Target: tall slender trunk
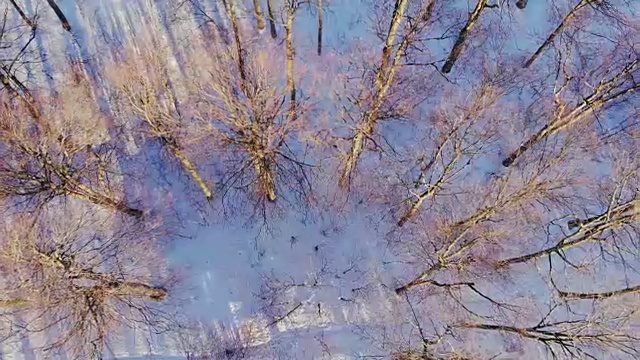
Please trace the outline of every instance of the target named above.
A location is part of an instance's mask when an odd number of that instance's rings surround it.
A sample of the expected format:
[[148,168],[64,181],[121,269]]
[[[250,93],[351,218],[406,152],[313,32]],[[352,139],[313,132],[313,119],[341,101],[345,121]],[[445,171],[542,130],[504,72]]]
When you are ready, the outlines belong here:
[[427,270],[413,279],[407,283],[395,289],[396,294],[401,295],[405,294],[408,291],[413,288],[424,284],[436,273],[444,267],[442,264],[435,264]]
[[[184,153],[183,149],[179,144],[178,140],[169,135],[161,135],[163,136],[158,136],[161,141],[163,146],[167,148],[172,155],[176,158],[187,173],[200,188],[207,200],[211,200],[213,196],[209,187],[197,170],[195,166]],[[145,116],[147,122],[155,134],[168,134],[171,132],[160,122],[155,121],[151,117]]]
[[502,165],[509,168],[521,155],[527,151],[534,145],[552,135],[553,135],[582,120],[588,115],[610,103],[614,100],[634,92],[640,88],[640,84],[636,84],[616,92],[624,83],[624,78],[630,74],[634,73],[640,64],[640,60],[635,59],[623,67],[615,76],[608,80],[600,82],[595,88],[591,94],[583,98],[583,101],[573,109],[548,123],[540,130],[525,141],[522,145],[503,160]]
[[469,16],[468,20],[464,27],[460,31],[456,41],[446,61],[441,70],[444,73],[449,73],[454,65],[463,49],[464,45],[469,33],[475,25],[480,16],[482,12],[487,6],[486,0],[479,0],[476,6],[472,12]]
[[200,188],[204,195],[207,200],[211,200],[213,196],[212,197],[212,192],[207,184],[201,176],[197,170],[195,166],[188,158],[177,144],[176,140],[169,140],[165,139],[165,144],[173,155],[176,157],[185,170],[196,183]]
[[235,10],[235,4],[233,0],[228,6],[228,12],[231,19],[233,32],[234,32],[234,39],[236,48],[237,56],[236,60],[241,80],[241,90],[246,93],[246,79],[247,81],[245,63],[239,26],[238,21]]
[[402,216],[397,223],[397,227],[402,227],[406,222],[416,215],[422,204],[425,200],[433,196],[438,188],[437,186],[433,186],[428,190],[424,192],[412,203],[410,207]]
[[562,291],[558,290],[558,294],[563,298],[568,299],[604,299],[609,298],[635,293],[640,293],[640,286],[635,286],[631,287],[627,287],[622,289],[612,291],[604,292],[586,292],[588,293],[572,292]]
[[253,119],[254,120],[248,120],[248,124],[251,128],[251,137],[255,140],[249,149],[257,179],[257,188],[260,196],[265,196],[269,202],[275,202],[277,198],[277,195],[273,170],[273,161],[265,156],[265,150],[260,140],[264,132],[257,120]]
[[71,180],[68,184],[72,186],[67,190],[70,194],[86,201],[136,218],[141,218],[144,214],[142,210],[137,209],[130,207],[123,202],[116,200],[109,196],[100,193],[92,189],[76,180]]
[[229,0],[221,0],[224,8],[226,12],[227,11],[228,13],[229,9],[229,5],[227,1]]
[[259,30],[263,30],[265,26],[263,15],[260,4],[260,0],[253,0],[255,14],[256,16],[257,26]]
[[15,299],[0,299],[0,309],[14,308],[25,307],[29,305],[31,303],[26,299],[19,298]]
[[322,43],[323,21],[323,1],[321,0],[316,0],[318,1],[317,5],[318,7],[317,12],[318,10],[318,23],[317,42],[317,55],[321,57],[322,51]]
[[525,63],[522,68],[528,68],[539,56],[554,40],[555,38],[576,14],[579,10],[588,4],[589,0],[582,0],[566,15],[558,26],[547,38],[543,43]]
[[640,200],[631,200],[627,202],[593,217],[582,221],[579,230],[564,237],[554,245],[535,252],[502,260],[497,263],[497,267],[504,267],[540,259],[553,254],[559,254],[563,251],[570,248],[575,247],[587,242],[596,242],[604,240],[599,235],[606,231],[610,231],[625,224],[632,223],[640,217]]
[[143,297],[156,301],[161,301],[165,299],[169,291],[163,287],[153,286],[137,282],[123,281],[108,283],[108,292],[119,295]]
[[343,171],[339,180],[339,186],[344,188],[348,185],[351,175],[356,167],[358,161],[364,147],[364,143],[365,133],[361,131],[358,131],[353,138],[349,153]]
[[15,0],[9,0],[12,4],[20,16],[27,24],[27,25],[31,27],[32,31],[36,31],[36,24],[29,19],[22,9],[20,7],[16,2]]
[[391,53],[397,33],[399,27],[406,10],[407,4],[407,0],[397,0],[394,9],[390,25],[382,53],[381,65],[375,79],[375,88],[376,92],[371,109],[364,114],[362,123],[356,131],[351,143],[351,147],[338,183],[340,187],[345,188],[348,184],[352,174],[363,151],[366,138],[372,134],[375,122],[387,92],[394,78],[396,66],[404,52],[406,45],[405,41],[397,48],[392,60]]
[[67,19],[64,14],[55,2],[54,0],[47,0],[48,3],[55,13],[61,22],[64,29],[70,32],[71,32],[71,27]]
[[276,37],[277,39],[277,33],[275,24],[275,20],[273,10],[273,5],[272,0],[267,0],[268,19],[269,19],[271,37],[275,39]]
[[515,161],[518,158],[524,153],[532,146],[540,141],[544,137],[546,137],[549,131],[549,126],[545,125],[539,132],[533,135],[514,151],[506,158],[501,162],[504,167],[510,167]]
[[[402,227],[406,222],[416,215],[425,200],[434,196],[446,181],[447,176],[452,170],[455,164],[462,155],[461,153],[457,153],[454,157],[443,169],[438,179],[434,182],[429,184],[426,190],[419,194],[418,194],[416,199],[412,201],[410,208],[403,214],[397,223],[397,227]],[[441,158],[444,147],[448,140],[448,139],[443,141],[436,147],[436,151],[430,161],[421,169],[421,173],[416,184],[420,184],[420,179],[425,179],[425,172],[432,167],[439,157]],[[456,130],[452,130],[446,138],[452,137]],[[420,185],[416,185],[417,190]]]
[[[4,64],[0,63],[0,82],[12,96],[19,98],[24,104],[28,112],[35,121],[37,125],[38,136],[46,136],[51,133],[49,123],[40,116],[39,110],[36,101],[31,92]],[[32,32],[32,36],[35,36],[35,32]]]
[[294,62],[293,27],[293,22],[295,10],[292,5],[288,2],[293,0],[287,0],[288,4],[286,10],[287,14],[285,30],[286,34],[285,42],[286,44],[286,67],[287,89],[290,94],[290,102],[289,115],[290,119],[295,119],[296,115],[296,91],[294,79]]
[[391,61],[390,56],[391,51],[394,45],[395,38],[397,35],[397,31],[406,11],[407,4],[407,0],[397,0],[395,4],[391,22],[389,27],[388,32],[382,52],[382,55],[380,69],[376,77],[376,90],[380,91],[386,74],[388,72],[388,68]]

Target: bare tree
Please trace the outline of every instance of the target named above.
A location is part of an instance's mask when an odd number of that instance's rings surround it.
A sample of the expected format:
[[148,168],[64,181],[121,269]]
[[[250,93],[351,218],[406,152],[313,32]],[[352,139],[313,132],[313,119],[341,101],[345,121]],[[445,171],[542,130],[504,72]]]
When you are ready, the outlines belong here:
[[162,146],[180,165],[183,170],[199,188],[206,199],[210,201],[213,197],[213,190],[198,168],[198,164],[189,157],[189,141],[196,141],[185,125],[189,116],[181,111],[176,88],[169,76],[169,59],[166,47],[162,47],[161,43],[153,36],[140,44],[139,50],[129,49],[126,59],[111,65],[109,76],[115,85],[115,96],[119,98],[115,102],[119,107],[120,115],[128,122],[132,120],[137,121],[140,131],[150,138],[158,141]]
[[[72,359],[87,359],[99,356],[108,344],[109,337],[138,322],[146,324],[158,331],[167,331],[164,322],[170,320],[169,314],[156,304],[168,298],[168,279],[154,277],[164,272],[158,248],[153,243],[153,231],[139,223],[128,223],[92,205],[76,201],[65,203],[52,203],[39,212],[36,218],[21,214],[3,217],[3,231],[0,272],[3,278],[3,326],[23,337],[45,334],[50,340],[39,352],[64,351]],[[26,320],[19,326],[10,321],[11,315],[18,315]]]
[[1,52],[0,63],[0,82],[2,89],[9,93],[9,99],[21,101],[23,106],[27,107],[32,117],[38,118],[39,113],[32,93],[17,74],[21,71],[24,66],[32,62],[33,48],[32,44],[36,41],[36,24],[37,14],[29,18],[15,2],[11,2],[14,6],[21,18],[30,29],[25,29],[22,25],[14,26],[7,15],[8,9],[5,9],[5,15],[0,24],[0,48]]
[[[634,239],[638,232],[638,166],[628,166],[636,156],[622,151],[614,157],[610,182],[588,185],[595,199],[586,199],[570,194],[586,184],[576,179],[577,173],[549,176],[572,158],[570,152],[547,162],[544,169],[538,168],[534,176],[527,175],[528,182],[522,183],[519,175],[511,174],[500,182],[504,190],[490,190],[500,200],[492,205],[485,204],[473,215],[442,225],[430,224],[423,236],[434,239],[415,247],[400,246],[405,249],[438,249],[435,254],[419,255],[411,250],[416,259],[433,259],[425,272],[395,289],[399,295],[417,302],[426,295],[442,300],[441,296],[451,297],[455,303],[451,318],[440,316],[432,330],[426,336],[429,351],[437,349],[438,336],[452,336],[461,340],[479,331],[498,332],[517,341],[524,341],[523,347],[538,343],[554,358],[571,357],[597,358],[600,351],[638,356],[633,344],[639,340],[633,328],[636,311],[627,303],[615,301],[638,292],[636,281],[623,281],[623,286],[592,285],[577,282],[588,269],[593,270],[601,263],[627,263],[637,252]],[[540,281],[549,286],[547,291],[516,300],[500,290],[512,287],[504,281],[531,276],[528,263],[536,263],[544,269]],[[583,208],[585,215],[548,216],[549,209],[578,209]],[[414,316],[417,324],[427,321],[425,309],[410,306],[408,316]],[[508,241],[515,242],[521,247],[534,250],[519,254],[509,249]],[[500,260],[495,258],[499,254],[514,254]],[[477,307],[476,301],[487,302],[487,307]],[[540,210],[530,207],[526,203],[539,204]],[[588,208],[605,209],[594,214]],[[518,225],[519,215],[528,219]],[[548,304],[547,312],[538,312],[544,305]],[[577,285],[584,291],[570,290]],[[529,235],[523,228],[531,229]]]
[[[493,236],[504,236],[500,233],[493,233],[487,230],[484,225],[495,217],[513,207],[517,207],[527,202],[548,200],[552,201],[555,191],[562,189],[563,182],[560,181],[560,175],[555,175],[550,179],[545,172],[550,168],[546,167],[539,167],[526,179],[525,183],[519,184],[523,179],[517,174],[508,174],[505,178],[496,179],[492,186],[496,196],[483,200],[478,208],[470,214],[460,219],[446,221],[439,230],[439,234],[430,241],[438,249],[433,256],[433,263],[416,277],[394,290],[399,294],[403,294],[412,288],[426,284],[441,270],[457,266],[464,266],[469,259],[467,253],[473,250],[475,246],[486,246],[493,241]],[[471,199],[467,203],[472,204]],[[480,231],[476,235],[475,231]]]
[[563,78],[554,90],[553,96],[554,108],[550,115],[550,120],[537,132],[529,137],[522,145],[503,160],[502,164],[506,167],[511,166],[519,157],[533,146],[543,141],[549,137],[557,134],[581,122],[592,119],[597,119],[597,114],[622,103],[627,98],[633,96],[636,90],[640,88],[640,85],[636,79],[640,62],[636,56],[622,62],[605,62],[600,69],[594,69],[593,73],[602,74],[598,77],[581,80],[589,84],[594,84],[585,86],[589,92],[574,98],[567,97],[574,91],[567,89],[576,85],[574,78],[565,72]]
[[[68,83],[63,91],[50,97],[37,98],[28,91],[18,95],[17,99],[10,100],[4,99],[4,103],[0,110],[0,151],[2,158],[0,162],[0,197],[5,198],[12,198],[16,204],[27,204],[37,207],[57,197],[75,197],[130,216],[139,217],[143,216],[143,211],[127,204],[119,179],[122,172],[118,169],[113,144],[109,144],[105,138],[104,118],[93,99],[82,86]],[[42,102],[47,103],[47,107],[40,106]],[[87,123],[86,119],[91,119],[94,123]]]
[[[354,134],[348,138],[351,142],[339,180],[339,186],[345,188],[348,184],[350,179],[365,148],[365,143],[372,140],[375,132],[375,127],[378,122],[386,119],[386,115],[401,112],[402,109],[383,109],[391,88],[397,82],[396,74],[410,45],[414,43],[418,35],[429,25],[432,12],[436,1],[430,1],[419,8],[413,18],[417,20],[409,22],[403,34],[398,34],[401,24],[407,15],[407,0],[397,0],[395,4],[389,27],[384,38],[384,45],[379,65],[373,72],[373,86],[371,90],[356,95],[353,104],[359,113],[357,123],[353,130]],[[366,74],[362,80],[367,81],[370,74]]]
[[[146,325],[154,332],[167,331],[174,315],[168,309],[175,292],[165,271],[159,240],[168,238],[152,215],[164,213],[146,203],[144,222],[124,215],[143,217],[134,193],[141,171],[162,154],[177,167],[161,169],[168,178],[183,174],[206,199],[219,198],[210,205],[261,216],[320,209],[352,231],[325,242],[296,235],[281,243],[276,236],[256,248],[257,298],[259,321],[236,321],[230,325],[181,327],[176,334],[188,359],[307,358],[319,351],[328,356],[342,342],[354,353],[357,345],[344,332],[354,330],[374,358],[446,360],[545,357],[561,359],[639,358],[640,169],[638,165],[638,27],[630,1],[551,1],[540,44],[523,40],[522,22],[510,12],[527,7],[528,1],[423,1],[389,0],[365,2],[355,10],[371,20],[373,33],[323,56],[311,56],[301,65],[296,54],[297,22],[305,16],[318,25],[316,53],[322,55],[325,1],[268,0],[263,15],[260,1],[221,0],[217,15],[195,0],[181,1],[206,24],[223,22],[168,46],[162,31],[180,32],[157,23],[131,35],[132,42],[114,51],[104,67],[95,69],[106,99],[95,97],[96,85],[72,63],[64,74],[51,74],[54,88],[40,89],[33,81],[37,71],[28,61],[37,40],[34,21],[12,0],[0,22],[0,188],[2,237],[0,241],[0,334],[8,336],[47,335],[51,340],[40,350],[69,353],[74,360],[98,357],[122,328]],[[117,161],[123,132],[141,142],[145,152],[125,159],[125,167]],[[289,347],[276,347],[305,332],[321,344],[302,356]],[[277,25],[283,28],[282,42],[267,40],[247,29],[245,14],[263,30],[266,16],[274,39]],[[453,41],[441,69],[442,43]],[[335,171],[334,148],[344,152]],[[303,4],[319,12],[297,13]],[[464,49],[472,47],[474,56],[464,56]],[[271,230],[279,225],[269,217]]]
[[[546,39],[529,58],[524,64],[522,68],[527,68],[532,65],[535,60],[552,44],[554,40],[577,14],[581,9],[588,5],[589,5],[590,1],[585,0],[583,1],[579,1],[564,17],[558,26],[550,33]],[[526,6],[526,2],[525,1],[523,6],[519,5],[517,6],[522,9]],[[517,3],[521,5],[521,2]]]
[[[254,211],[264,212],[265,201],[274,202],[282,194],[285,199],[305,199],[310,193],[309,165],[300,159],[296,148],[301,149],[297,137],[306,122],[302,117],[307,111],[306,106],[298,106],[296,118],[292,118],[288,109],[284,108],[288,87],[283,89],[278,85],[279,73],[273,64],[268,64],[266,54],[248,41],[239,45],[235,44],[228,47],[222,43],[210,51],[217,54],[210,63],[205,74],[198,75],[194,82],[198,88],[195,92],[199,98],[198,112],[203,128],[201,132],[211,134],[211,141],[223,153],[227,168],[222,184],[226,195],[240,191],[251,197]],[[240,62],[240,53],[247,55],[246,62]],[[240,46],[241,52],[233,51]],[[215,119],[212,125],[208,119]]]
[[461,102],[456,101],[454,95],[447,96],[446,103],[433,110],[429,120],[429,128],[423,131],[431,135],[426,139],[421,139],[417,144],[426,144],[431,150],[424,152],[417,150],[410,155],[414,157],[419,154],[417,158],[409,159],[416,164],[408,171],[409,178],[400,174],[396,175],[400,181],[394,192],[401,191],[407,194],[397,222],[400,227],[417,215],[426,202],[434,201],[439,196],[446,194],[456,187],[457,182],[462,180],[467,173],[468,168],[476,159],[486,155],[495,141],[499,122],[501,121],[500,106],[502,98],[511,90],[503,84],[511,82],[503,79],[483,79],[475,88],[470,88]]

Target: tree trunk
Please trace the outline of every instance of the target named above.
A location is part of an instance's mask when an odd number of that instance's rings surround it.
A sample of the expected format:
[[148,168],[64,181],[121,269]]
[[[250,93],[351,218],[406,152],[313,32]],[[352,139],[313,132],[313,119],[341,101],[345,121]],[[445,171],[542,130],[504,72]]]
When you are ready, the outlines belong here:
[[24,12],[16,2],[15,0],[9,0],[12,4],[20,16],[27,24],[27,25],[31,27],[32,31],[36,31],[36,24],[31,21],[32,20],[28,18]]
[[503,167],[510,167],[515,161],[518,158],[532,146],[538,142],[542,137],[544,137],[548,130],[548,126],[546,126],[541,130],[532,136],[523,143],[518,149],[514,151],[506,158],[502,162]]
[[70,194],[89,202],[136,218],[141,218],[145,213],[141,210],[129,207],[124,202],[116,200],[109,196],[104,195],[75,180],[71,180],[68,184],[72,187],[66,191]]
[[233,1],[229,4],[228,9],[229,15],[231,19],[237,55],[237,65],[241,80],[241,88],[243,92],[246,92],[246,74],[245,63],[244,59],[241,39],[239,26],[237,17],[235,11],[235,4]]
[[205,196],[206,200],[211,200],[213,196],[212,197],[212,192],[209,187],[204,180],[200,175],[195,166],[182,151],[177,145],[177,141],[170,141],[165,140],[165,144],[169,149],[171,153],[175,156],[187,172],[200,188]]
[[229,5],[227,1],[228,0],[221,0],[224,8],[226,12],[227,11],[228,13],[229,9]]
[[54,0],[47,0],[48,3],[55,13],[57,17],[58,17],[62,24],[62,27],[69,32],[71,32],[71,27],[67,19],[64,14],[55,2]]
[[29,301],[25,299],[0,299],[0,309],[14,308],[19,307],[24,307],[28,305],[29,305]]
[[487,3],[485,2],[488,0],[479,0],[476,6],[473,11],[469,16],[467,23],[465,25],[460,31],[456,41],[446,61],[441,70],[444,74],[449,73],[454,65],[463,49],[464,45],[469,33],[475,25],[481,13],[486,7]]
[[[522,68],[528,68],[539,56],[553,41],[555,38],[562,30],[567,24],[576,14],[580,9],[588,4],[588,0],[582,0],[566,15],[558,26],[547,38],[543,43],[535,52],[525,63]],[[525,4],[526,7],[526,1]]]
[[640,200],[632,200],[615,208],[586,220],[582,221],[581,229],[565,237],[554,245],[538,251],[531,253],[502,260],[496,263],[498,268],[504,267],[539,259],[554,254],[559,254],[567,249],[578,246],[584,243],[602,241],[598,235],[606,231],[610,231],[626,223],[631,223],[640,217]]
[[322,43],[323,21],[323,4],[322,0],[318,0],[318,22],[317,43],[317,55],[321,57],[322,51]]
[[574,292],[558,291],[560,296],[565,299],[603,299],[621,296],[628,294],[636,293],[640,293],[640,286],[636,286],[632,287],[628,287],[618,290],[611,291],[607,292],[583,293]]
[[588,115],[594,113],[597,109],[602,108],[614,100],[634,92],[640,88],[640,84],[634,84],[621,90],[619,89],[624,83],[624,78],[634,73],[640,64],[640,60],[636,59],[627,64],[614,76],[607,80],[601,80],[592,93],[582,99],[582,102],[570,111],[561,115],[547,124],[539,131],[533,135],[518,148],[502,161],[502,165],[509,168],[515,161],[515,160],[537,143],[581,121]]
[[407,43],[403,42],[396,50],[395,54],[391,60],[391,51],[393,47],[398,28],[405,13],[407,4],[407,0],[397,0],[394,9],[391,22],[382,53],[381,65],[375,79],[375,88],[377,92],[370,110],[364,114],[362,123],[359,127],[352,141],[351,147],[343,170],[338,183],[340,187],[345,188],[348,184],[352,173],[355,169],[359,158],[364,148],[364,144],[366,137],[370,136],[373,132],[374,125],[386,94],[394,77],[397,64],[400,60]]
[[287,90],[290,94],[290,108],[289,113],[290,119],[295,119],[296,115],[296,91],[294,79],[294,65],[293,30],[293,22],[295,10],[292,4],[288,3],[293,0],[287,0],[287,14],[285,30],[286,32],[286,68],[287,86]]
[[388,71],[389,64],[391,60],[390,57],[391,50],[394,44],[395,38],[399,27],[406,10],[407,4],[407,0],[397,0],[393,10],[392,18],[382,53],[381,65],[376,78],[376,89],[380,92],[385,79],[384,77]]
[[145,284],[134,282],[117,282],[109,284],[109,292],[119,295],[145,297],[155,301],[161,301],[167,296],[168,292],[165,288],[161,287],[152,286]]
[[269,163],[266,159],[262,158],[255,161],[255,168],[260,186],[262,194],[260,195],[266,196],[267,200],[271,202],[275,202],[277,198],[275,183],[272,172],[269,166]]
[[265,26],[263,15],[260,4],[260,0],[253,0],[255,15],[256,13],[257,26],[259,30],[263,30]]
[[277,33],[275,23],[275,19],[274,17],[272,0],[267,0],[267,4],[268,16],[269,20],[271,37],[275,39],[276,37],[277,39]]
[[435,192],[436,188],[435,186],[433,189],[426,192],[420,196],[417,200],[413,202],[411,206],[403,215],[397,223],[397,227],[401,227],[410,219],[417,213],[425,199],[432,196]]
[[427,283],[434,274],[443,268],[443,265],[439,264],[436,264],[406,284],[395,289],[396,295],[403,295],[408,291],[413,288]]
[[346,162],[345,167],[343,171],[339,180],[339,186],[344,189],[349,183],[350,178],[357,164],[357,162],[362,152],[364,145],[364,141],[365,135],[362,131],[358,131],[352,140],[351,147]]

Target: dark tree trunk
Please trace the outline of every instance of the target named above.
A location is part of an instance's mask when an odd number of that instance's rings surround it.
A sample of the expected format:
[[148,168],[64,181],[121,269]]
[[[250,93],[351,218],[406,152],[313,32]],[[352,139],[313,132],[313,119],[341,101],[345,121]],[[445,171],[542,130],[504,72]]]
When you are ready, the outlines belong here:
[[273,7],[272,0],[267,0],[267,7],[269,20],[271,37],[275,39],[276,37],[277,39],[277,33],[275,24],[275,20],[273,11]]
[[55,2],[54,0],[47,0],[48,3],[55,13],[57,17],[58,17],[62,24],[62,27],[69,32],[71,32],[71,27],[67,19],[64,14]]

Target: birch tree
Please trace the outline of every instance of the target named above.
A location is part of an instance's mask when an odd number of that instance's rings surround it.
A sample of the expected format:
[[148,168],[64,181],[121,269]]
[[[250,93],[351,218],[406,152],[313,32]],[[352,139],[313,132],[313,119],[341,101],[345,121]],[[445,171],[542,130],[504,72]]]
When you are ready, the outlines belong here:
[[558,77],[555,82],[553,92],[550,97],[554,105],[547,113],[547,121],[538,131],[531,135],[517,148],[510,153],[501,163],[506,167],[511,166],[516,160],[534,146],[538,145],[550,137],[575,129],[597,120],[600,116],[606,116],[610,111],[625,112],[630,115],[638,112],[634,108],[628,106],[628,101],[637,97],[637,91],[640,87],[637,80],[639,73],[639,60],[633,49],[620,49],[589,70],[588,76],[576,73],[566,65],[558,64]]
[[452,48],[441,70],[445,74],[450,73],[452,69],[463,49],[470,33],[478,21],[483,11],[488,8],[496,7],[499,5],[490,5],[487,0],[479,0],[473,10],[469,13],[468,20],[460,31]]
[[254,11],[256,16],[257,26],[259,30],[263,30],[265,26],[264,22],[264,18],[262,10],[260,3],[260,0],[253,0]]
[[16,1],[17,0],[9,0],[12,5],[16,11],[29,27],[34,31],[36,30],[36,25],[32,18],[29,18],[26,14],[22,8]]
[[299,6],[299,0],[286,0],[285,11],[286,15],[285,26],[285,40],[286,62],[286,69],[287,89],[290,94],[289,103],[289,116],[294,120],[296,116],[296,89],[294,77],[294,63],[295,53],[293,39],[293,34],[294,30],[293,27],[295,14]]
[[496,135],[501,121],[506,121],[509,112],[504,108],[503,97],[512,91],[513,78],[508,77],[503,79],[481,79],[477,85],[468,89],[458,102],[454,94],[448,94],[446,102],[431,111],[427,130],[419,127],[417,133],[425,133],[430,135],[425,139],[421,139],[415,144],[426,144],[427,149],[413,148],[409,153],[410,157],[407,161],[415,164],[404,174],[396,174],[397,184],[391,188],[394,193],[401,192],[406,194],[397,213],[397,226],[401,227],[417,215],[423,207],[429,208],[432,203],[437,202],[436,198],[450,193],[459,181],[470,175],[469,167],[475,161],[488,155],[497,139]]
[[386,114],[403,110],[401,109],[385,109],[385,102],[389,96],[389,91],[396,82],[396,74],[401,65],[408,48],[415,40],[418,35],[423,32],[428,25],[436,2],[432,1],[421,4],[412,18],[416,20],[408,23],[405,30],[401,32],[401,24],[405,21],[408,3],[404,0],[399,0],[395,2],[389,26],[384,37],[384,44],[379,64],[370,74],[363,74],[362,82],[372,81],[372,87],[370,91],[366,90],[354,95],[353,106],[358,113],[356,122],[349,137],[350,147],[345,157],[338,182],[340,187],[346,188],[351,177],[356,168],[358,161],[365,150],[365,144],[373,140],[376,126],[380,121],[387,120]]
[[[119,181],[122,172],[117,165],[114,146],[106,140],[104,118],[91,96],[82,85],[74,85],[69,81],[63,91],[53,96],[38,98],[29,91],[18,94],[18,98],[11,99],[3,98],[3,105],[0,109],[0,151],[2,158],[0,162],[0,196],[28,209],[34,209],[55,198],[75,197],[120,213],[139,218],[144,212],[129,204]],[[90,118],[94,123],[87,123]]]
[[[70,359],[99,358],[114,335],[138,323],[148,324],[155,331],[166,331],[171,315],[159,304],[168,297],[170,280],[157,275],[166,272],[159,258],[161,254],[153,242],[154,230],[147,226],[122,220],[94,206],[75,201],[66,204],[59,202],[53,203],[42,209],[35,218],[26,214],[3,215],[2,224],[3,232],[0,268],[2,275],[2,329],[21,337],[44,336],[50,340],[41,348],[33,349],[44,355],[62,350]],[[24,321],[20,324],[11,322],[12,316],[20,316]]]
[[114,83],[115,102],[119,107],[119,111],[125,122],[133,122],[142,134],[149,138],[159,142],[164,150],[178,163],[183,171],[199,188],[206,200],[211,200],[214,195],[210,181],[201,174],[201,170],[198,165],[190,156],[194,153],[189,153],[191,142],[197,141],[197,137],[193,137],[187,124],[189,120],[189,115],[181,110],[176,85],[172,83],[169,74],[169,63],[170,59],[166,49],[153,36],[143,41],[138,51],[130,47],[124,60],[110,65],[108,71],[110,80]]
[[239,194],[250,197],[253,210],[264,214],[266,202],[274,202],[282,195],[285,201],[307,198],[310,188],[309,167],[294,149],[302,147],[297,137],[304,128],[306,107],[298,106],[296,118],[292,118],[285,104],[289,93],[287,88],[278,85],[280,71],[268,59],[268,55],[247,41],[241,47],[248,61],[240,62],[236,45],[217,44],[215,51],[217,55],[208,65],[205,73],[194,78],[198,87],[196,93],[199,98],[198,115],[204,132],[211,134],[211,140],[222,154],[225,169],[222,187],[229,200]]

